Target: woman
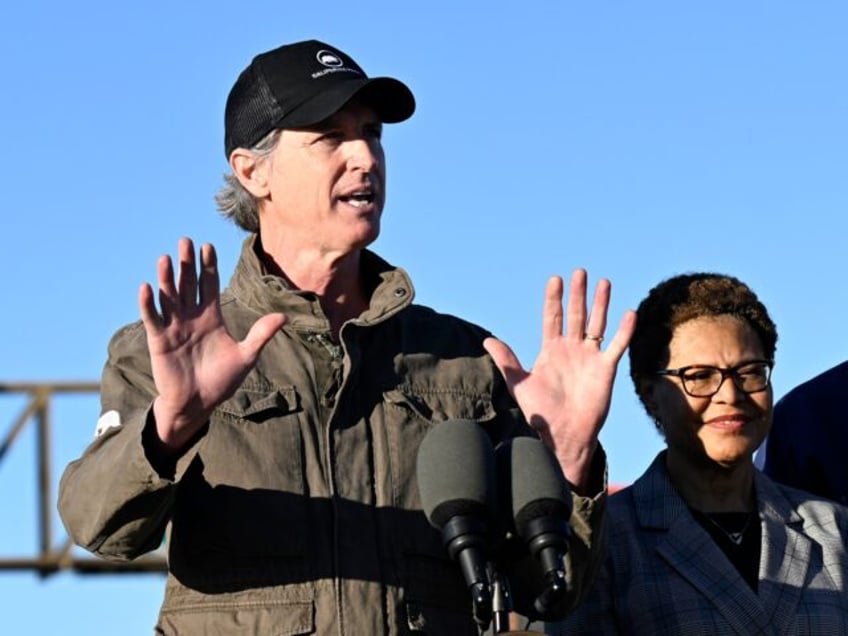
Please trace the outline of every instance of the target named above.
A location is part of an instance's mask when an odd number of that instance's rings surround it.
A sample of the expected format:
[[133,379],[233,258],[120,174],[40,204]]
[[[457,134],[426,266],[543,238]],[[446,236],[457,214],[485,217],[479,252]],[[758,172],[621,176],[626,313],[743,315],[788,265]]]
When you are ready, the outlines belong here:
[[777,337],[775,326],[762,303],[746,285],[729,276],[703,273],[672,277],[655,287],[640,305],[629,353],[632,379],[640,399],[667,444],[637,482],[612,496],[609,502],[609,552],[592,594],[564,623],[547,625],[548,634],[668,634],[691,636],[701,634],[848,634],[848,555],[848,509],[774,482],[754,468],[752,456],[769,431],[772,414],[771,372]]

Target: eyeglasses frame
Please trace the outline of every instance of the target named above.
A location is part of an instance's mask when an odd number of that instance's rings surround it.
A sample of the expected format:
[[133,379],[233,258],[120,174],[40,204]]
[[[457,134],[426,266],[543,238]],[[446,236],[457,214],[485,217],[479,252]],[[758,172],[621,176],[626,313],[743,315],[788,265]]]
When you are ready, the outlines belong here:
[[[771,382],[771,375],[774,365],[774,361],[770,359],[754,359],[737,364],[732,367],[724,368],[708,365],[695,364],[673,369],[662,369],[657,371],[655,375],[678,377],[684,392],[691,397],[702,398],[706,398],[713,397],[721,388],[727,378],[730,377],[736,388],[743,393],[748,395],[758,393],[767,389]],[[697,395],[693,394],[687,389],[686,382],[683,376],[694,369],[706,369],[718,371],[721,375],[721,380],[714,391],[707,395]],[[738,370],[742,368],[754,364],[764,364],[768,370],[765,384],[761,389],[757,389],[753,391],[748,391],[741,387],[737,380],[739,377]]]

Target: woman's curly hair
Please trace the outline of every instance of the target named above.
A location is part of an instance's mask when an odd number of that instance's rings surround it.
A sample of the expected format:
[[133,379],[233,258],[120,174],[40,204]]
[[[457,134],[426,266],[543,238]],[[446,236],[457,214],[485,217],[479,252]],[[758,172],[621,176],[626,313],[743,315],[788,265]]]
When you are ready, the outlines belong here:
[[747,323],[758,336],[766,358],[773,359],[776,348],[777,336],[776,327],[763,304],[749,287],[735,277],[716,273],[700,272],[679,275],[666,279],[654,287],[638,306],[636,327],[629,346],[630,374],[639,397],[649,414],[654,417],[643,392],[658,371],[666,367],[670,356],[669,345],[675,330],[678,326],[693,319],[726,315],[735,317]]

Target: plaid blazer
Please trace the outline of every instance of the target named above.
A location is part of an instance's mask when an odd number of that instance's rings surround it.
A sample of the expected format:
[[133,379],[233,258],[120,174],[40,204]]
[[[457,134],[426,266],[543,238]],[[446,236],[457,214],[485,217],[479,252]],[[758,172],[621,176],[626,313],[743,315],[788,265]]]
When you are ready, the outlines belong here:
[[753,591],[694,517],[669,480],[663,450],[635,483],[610,497],[608,512],[610,527],[607,557],[594,587],[587,600],[564,621],[546,625],[546,633],[562,636],[581,634],[614,634],[696,636],[780,634],[825,636],[848,634],[848,508],[796,489],[777,484],[757,470],[754,475],[762,539],[758,592]]

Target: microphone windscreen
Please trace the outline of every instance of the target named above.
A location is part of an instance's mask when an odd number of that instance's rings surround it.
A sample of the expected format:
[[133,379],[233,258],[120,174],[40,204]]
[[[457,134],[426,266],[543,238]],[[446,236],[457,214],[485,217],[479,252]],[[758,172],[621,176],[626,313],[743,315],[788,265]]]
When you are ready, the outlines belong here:
[[454,516],[476,516],[490,519],[495,506],[494,479],[494,454],[491,442],[478,423],[470,420],[447,420],[435,425],[427,434],[420,444],[417,459],[417,479],[422,506],[430,523],[437,528],[441,528]]
[[496,456],[498,477],[501,482],[500,492],[502,497],[508,498],[516,529],[521,536],[528,521],[542,517],[554,517],[567,522],[571,514],[572,504],[570,488],[552,451],[539,439],[527,437],[518,437],[503,443],[497,448]]

